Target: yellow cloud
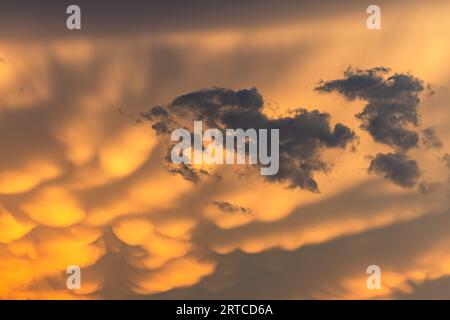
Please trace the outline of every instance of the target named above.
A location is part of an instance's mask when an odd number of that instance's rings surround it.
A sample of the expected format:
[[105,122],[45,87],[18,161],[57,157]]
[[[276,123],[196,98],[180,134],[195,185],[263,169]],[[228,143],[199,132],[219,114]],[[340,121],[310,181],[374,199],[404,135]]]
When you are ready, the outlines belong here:
[[20,193],[28,191],[45,181],[58,177],[61,173],[61,169],[52,162],[35,160],[30,162],[29,162],[21,168],[8,170],[0,172],[0,193],[9,194]]
[[108,139],[100,149],[99,156],[102,167],[107,173],[115,177],[122,177],[130,174],[133,172],[147,160],[151,150],[156,145],[156,141],[154,138],[150,128],[146,126],[139,126],[135,125],[126,128],[114,137],[109,137]]
[[[65,275],[66,268],[70,265],[78,265],[82,268],[94,264],[105,252],[105,247],[100,243],[95,243],[101,234],[97,229],[75,227],[67,230],[41,230],[9,244],[8,247],[0,246],[0,253],[2,260],[0,267],[0,297],[14,299],[54,297],[58,299],[65,299],[71,296],[69,292],[48,287],[41,294],[38,289],[33,289],[32,285],[49,277]],[[85,289],[92,288],[93,284],[89,282]],[[97,283],[102,281],[98,278]]]
[[0,243],[9,243],[13,241],[21,238],[34,228],[34,224],[27,222],[18,221],[15,217],[13,217],[9,211],[4,208],[5,207],[0,206]]
[[68,191],[60,187],[49,187],[40,191],[30,200],[21,205],[21,209],[33,220],[43,225],[57,227],[66,227],[80,222],[85,216],[85,211],[76,198]]
[[129,262],[136,267],[150,269],[159,268],[169,261],[170,259],[182,257],[187,253],[190,247],[190,243],[184,241],[166,237],[156,233],[154,227],[148,220],[136,218],[132,218],[119,221],[113,226],[113,230],[119,239],[130,245],[138,245],[148,253],[145,257],[130,258]]
[[143,279],[139,279],[138,285],[137,292],[141,294],[149,294],[167,291],[176,288],[193,285],[207,275],[213,272],[215,268],[215,263],[206,261],[202,261],[189,257],[175,259],[168,263],[165,267],[150,273],[149,276]]

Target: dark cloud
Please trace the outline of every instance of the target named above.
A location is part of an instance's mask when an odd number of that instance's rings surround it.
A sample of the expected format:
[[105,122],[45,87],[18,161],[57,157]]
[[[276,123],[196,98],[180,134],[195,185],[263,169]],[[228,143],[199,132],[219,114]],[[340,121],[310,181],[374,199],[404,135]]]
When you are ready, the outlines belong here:
[[443,147],[443,143],[437,134],[434,128],[427,128],[423,130],[422,131],[422,142],[424,146],[428,149],[439,149]]
[[318,185],[313,176],[315,172],[327,172],[331,165],[321,160],[320,155],[322,150],[328,148],[344,148],[356,139],[354,132],[344,125],[339,123],[331,127],[329,114],[314,110],[297,109],[286,116],[270,120],[263,112],[264,100],[255,88],[236,91],[222,88],[215,88],[194,92],[177,97],[167,105],[154,107],[141,115],[140,120],[150,121],[156,132],[161,135],[166,135],[173,130],[180,127],[192,127],[193,120],[202,120],[204,125],[222,130],[226,128],[233,129],[279,129],[280,135],[280,167],[278,173],[272,176],[266,176],[269,180],[289,183],[290,187],[297,187],[315,192],[319,191]]
[[[419,146],[419,119],[418,108],[420,101],[419,96],[425,89],[423,81],[409,74],[396,73],[392,74],[390,69],[385,67],[377,67],[369,69],[356,69],[349,67],[344,73],[344,78],[320,82],[316,89],[320,92],[338,92],[350,101],[358,99],[367,102],[362,112],[355,115],[361,122],[361,128],[369,133],[375,141],[392,147],[396,153],[379,154],[371,161],[369,172],[381,175],[400,186],[407,187],[415,186],[420,175],[420,170],[415,160],[408,159],[406,152],[411,149]],[[442,147],[442,143],[433,128],[422,129],[422,143],[428,149]]]
[[379,67],[365,70],[348,68],[344,73],[344,78],[325,82],[322,81],[316,89],[321,92],[338,92],[351,101],[357,99],[368,101],[363,111],[355,116],[362,122],[361,128],[369,132],[375,141],[385,144],[397,149],[407,150],[418,146],[419,136],[417,132],[409,128],[414,128],[418,126],[419,119],[417,109],[420,101],[418,96],[424,89],[422,81],[408,74],[397,74],[390,75],[390,69],[383,67]]
[[228,202],[222,201],[207,201],[206,204],[213,205],[220,209],[220,210],[225,212],[234,214],[235,213],[249,214],[251,213],[251,209],[249,208],[245,208]]
[[441,186],[441,184],[439,183],[429,183],[423,182],[419,184],[419,191],[423,194],[430,194],[437,191]]
[[201,169],[196,169],[194,168],[190,165],[185,164],[181,164],[177,166],[172,166],[168,168],[169,172],[183,176],[183,178],[194,183],[195,184],[199,183],[202,179],[202,178],[207,176],[211,176],[211,175],[208,171]]
[[378,175],[382,175],[386,179],[391,180],[395,184],[404,187],[412,187],[416,185],[417,181],[421,174],[418,166],[415,160],[409,159],[406,155],[402,154],[397,154],[390,153],[386,154],[377,154],[375,158],[371,160],[369,171],[374,173]]

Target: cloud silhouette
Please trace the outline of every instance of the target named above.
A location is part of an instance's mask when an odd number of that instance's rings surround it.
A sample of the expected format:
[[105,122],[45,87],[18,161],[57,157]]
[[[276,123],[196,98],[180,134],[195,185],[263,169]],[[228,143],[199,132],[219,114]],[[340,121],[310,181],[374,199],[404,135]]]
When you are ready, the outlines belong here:
[[[316,110],[309,111],[305,109],[299,108],[293,111],[288,115],[273,119],[268,117],[263,111],[264,105],[264,99],[255,88],[234,91],[230,89],[220,88],[213,88],[190,93],[177,97],[170,103],[164,106],[156,106],[141,114],[139,120],[149,121],[158,135],[168,135],[172,130],[182,127],[191,127],[194,120],[202,120],[207,127],[217,128],[222,131],[226,129],[279,129],[280,137],[279,145],[280,159],[280,167],[278,173],[272,176],[266,176],[269,181],[287,182],[290,187],[305,189],[315,192],[319,192],[319,187],[314,178],[315,172],[327,172],[330,168],[330,164],[322,160],[320,156],[322,150],[329,148],[338,148],[343,149],[355,140],[355,134],[351,129],[339,122],[332,128],[330,124],[330,115]],[[178,165],[172,171],[180,174],[189,180],[196,181],[199,175],[194,173],[197,169],[191,167],[177,169]],[[175,167],[168,161],[171,168]]]
[[437,134],[435,129],[433,128],[427,128],[423,130],[422,131],[422,142],[424,146],[428,149],[440,149],[444,146],[442,141]]
[[[375,141],[392,147],[396,153],[379,154],[371,161],[369,172],[381,175],[390,180],[397,185],[404,187],[410,187],[415,186],[421,174],[416,161],[408,159],[406,153],[410,149],[418,147],[420,135],[418,131],[420,118],[418,112],[418,108],[420,101],[419,96],[425,89],[423,81],[410,74],[392,73],[390,69],[385,67],[377,67],[369,69],[357,69],[349,67],[344,73],[344,78],[327,81],[321,81],[314,90],[325,93],[336,92],[342,95],[349,101],[359,99],[367,102],[362,112],[355,115],[361,122],[361,128],[369,133]],[[433,128],[422,129],[422,143],[428,149],[442,147],[442,143]]]
[[246,214],[250,214],[252,209],[243,207],[224,201],[207,201],[204,203],[211,205],[213,205],[220,209],[221,211],[234,214],[237,213]]
[[362,122],[361,128],[369,132],[375,141],[385,144],[397,149],[406,150],[417,147],[419,139],[418,134],[415,130],[409,129],[409,127],[417,127],[419,119],[417,109],[420,101],[418,96],[424,89],[422,81],[408,74],[399,74],[389,75],[390,69],[383,67],[378,67],[365,70],[348,68],[344,73],[344,78],[320,83],[316,90],[320,92],[337,92],[341,94],[350,101],[357,99],[368,101],[363,111],[355,116]]
[[370,166],[368,170],[376,174],[384,176],[384,178],[391,180],[394,183],[400,186],[405,187],[412,187],[416,185],[417,181],[421,174],[418,166],[416,161],[410,159],[403,154],[392,154],[394,153],[383,154],[379,153],[371,162]]

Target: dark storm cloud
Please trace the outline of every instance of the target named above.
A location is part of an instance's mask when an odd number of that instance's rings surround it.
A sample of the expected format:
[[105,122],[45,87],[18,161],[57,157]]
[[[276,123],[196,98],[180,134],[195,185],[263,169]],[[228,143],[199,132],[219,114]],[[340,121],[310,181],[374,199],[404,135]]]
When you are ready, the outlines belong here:
[[167,135],[174,129],[185,126],[192,126],[193,120],[202,120],[206,126],[221,129],[241,129],[246,130],[252,128],[257,129],[279,129],[280,135],[280,168],[276,175],[267,177],[269,180],[289,183],[290,187],[297,187],[315,192],[319,191],[318,185],[313,176],[315,172],[327,172],[331,165],[320,159],[321,150],[328,148],[344,148],[356,139],[354,132],[344,125],[339,123],[331,127],[329,114],[313,110],[297,109],[289,115],[275,119],[269,119],[263,112],[264,102],[263,98],[256,89],[233,90],[221,88],[215,88],[193,92],[176,98],[166,106],[157,106],[142,114],[140,118],[151,122],[153,128],[158,134]]
[[434,128],[427,128],[423,130],[422,131],[422,142],[424,146],[428,149],[439,149],[443,147],[443,143],[437,134]]
[[361,128],[369,132],[375,141],[385,144],[397,149],[407,150],[418,146],[419,136],[415,130],[410,129],[418,126],[419,119],[417,109],[420,101],[418,96],[424,89],[422,81],[408,74],[397,74],[389,75],[389,68],[379,67],[366,70],[348,68],[344,73],[344,78],[340,79],[323,82],[315,89],[321,92],[338,92],[351,101],[358,99],[366,101],[367,103],[363,111],[355,116],[362,122]]
[[369,169],[370,174],[372,172],[378,175],[380,175],[398,185],[404,187],[412,187],[416,185],[417,181],[421,174],[418,166],[415,160],[409,159],[406,155],[402,154],[395,154],[389,153],[387,154],[377,154],[375,158],[371,162]]

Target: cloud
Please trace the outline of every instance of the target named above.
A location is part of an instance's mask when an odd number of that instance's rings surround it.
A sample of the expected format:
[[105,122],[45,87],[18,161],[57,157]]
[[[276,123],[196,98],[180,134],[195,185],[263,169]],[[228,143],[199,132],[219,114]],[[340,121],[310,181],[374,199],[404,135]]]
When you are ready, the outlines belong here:
[[252,209],[243,207],[224,201],[207,201],[206,204],[213,205],[220,209],[221,211],[234,214],[235,213],[250,214]]
[[[212,2],[199,0],[191,0],[188,6],[183,0],[173,0],[145,2],[137,0],[129,0],[127,4],[127,14],[123,13],[123,2],[118,0],[98,1],[78,0],[77,4],[82,10],[82,26],[86,26],[86,31],[95,36],[122,35],[148,33],[201,30],[209,30],[257,27],[277,24],[301,20],[321,19],[324,6],[331,10],[337,15],[346,15],[349,11],[358,12],[359,8],[352,0],[343,0],[338,3],[331,0],[324,0],[318,3],[312,3],[306,0],[286,0],[282,6],[275,0],[249,0],[238,5],[225,0],[217,0]],[[70,36],[64,23],[66,9],[71,3],[70,1],[46,2],[39,5],[33,0],[22,0],[21,4],[13,3],[0,3],[0,33],[2,37],[15,38],[35,36],[39,38],[64,37]],[[21,28],[11,16],[16,16],[28,23]],[[103,11],[108,7],[108,15]],[[33,29],[25,27],[33,24]],[[1,30],[11,29],[9,33]]]
[[435,129],[433,128],[427,128],[423,130],[422,131],[422,142],[424,146],[428,149],[440,149],[444,146],[442,141],[437,134]]
[[[426,213],[422,210],[440,210],[447,196],[440,192],[436,192],[425,197],[412,188],[399,193],[392,192],[381,179],[372,179],[352,186],[331,197],[324,197],[321,201],[310,203],[300,203],[289,211],[287,215],[275,220],[266,220],[254,221],[231,228],[211,227],[202,232],[202,241],[208,243],[208,247],[222,254],[238,250],[249,253],[254,253],[279,247],[287,250],[291,250],[341,237],[347,234],[356,233],[383,225],[388,225],[396,222],[414,219]],[[253,217],[259,214],[259,210],[254,210]]]
[[409,281],[409,285],[411,286],[411,290],[406,292],[399,290],[395,290],[392,294],[392,298],[396,299],[405,300],[450,300],[450,275],[446,275],[435,279],[427,279],[423,281]]
[[430,194],[437,191],[438,190],[443,186],[441,185],[443,184],[434,182],[435,183],[429,183],[423,182],[419,184],[419,191],[423,194]]
[[378,67],[365,70],[348,68],[344,73],[344,78],[320,83],[316,90],[322,92],[337,92],[341,94],[350,101],[357,99],[365,100],[367,103],[363,111],[355,116],[362,122],[361,128],[369,132],[375,141],[385,144],[397,149],[406,150],[417,147],[419,139],[417,131],[409,129],[409,127],[417,127],[419,120],[417,109],[420,101],[418,96],[424,89],[422,81],[408,74],[397,74],[389,75],[390,69],[383,67]]
[[[288,183],[290,187],[306,189],[315,192],[319,191],[318,185],[314,178],[314,174],[318,172],[327,172],[330,168],[330,164],[323,161],[320,157],[321,151],[328,148],[344,148],[355,140],[355,134],[351,129],[338,122],[333,128],[330,123],[330,115],[316,110],[309,111],[301,108],[294,110],[288,115],[273,119],[269,118],[263,111],[264,105],[264,99],[255,88],[234,91],[230,89],[220,88],[213,88],[193,92],[177,97],[170,103],[164,106],[156,106],[141,114],[139,120],[150,121],[154,130],[160,135],[168,135],[172,130],[182,127],[191,127],[194,120],[202,120],[208,127],[217,128],[221,130],[230,129],[279,129],[280,135],[280,168],[276,175],[267,177],[268,180]],[[194,174],[195,168],[179,168],[174,171],[181,174],[189,180],[194,181],[198,180],[198,175]],[[169,164],[172,168],[174,164]]]
[[[409,150],[419,147],[419,141],[420,135],[418,131],[420,120],[418,109],[420,101],[419,96],[425,89],[423,81],[410,74],[396,73],[392,74],[390,69],[385,67],[377,67],[369,69],[356,69],[349,67],[344,73],[344,78],[327,81],[321,81],[315,90],[327,93],[336,92],[342,95],[349,101],[359,99],[367,102],[362,112],[355,115],[361,122],[361,128],[369,133],[376,142],[384,144],[393,148],[396,153],[378,154],[372,159],[368,172],[380,175],[402,187],[414,187],[421,174],[417,162],[409,159],[406,154]],[[428,149],[434,148],[439,149],[443,144],[433,128],[427,128],[422,131],[422,143]]]
[[[317,291],[345,298],[348,289],[340,284],[343,280],[360,276],[358,297],[365,296],[365,268],[376,261],[382,265],[387,287],[401,288],[388,277],[389,270],[409,279],[408,269],[422,253],[436,247],[449,248],[442,239],[448,234],[448,215],[434,218],[432,225],[423,219],[412,220],[430,207],[448,202],[448,195],[436,202],[437,190],[424,197],[413,190],[394,192],[380,179],[370,179],[367,185],[355,184],[355,180],[367,178],[358,172],[363,157],[357,153],[349,153],[335,159],[336,169],[330,177],[315,171],[313,177],[321,187],[322,195],[285,188],[283,184],[264,181],[257,175],[241,180],[231,165],[218,170],[224,179],[211,179],[197,186],[163,169],[166,147],[149,126],[135,126],[115,111],[120,107],[127,114],[170,101],[176,94],[214,85],[229,88],[257,87],[284,106],[307,97],[311,79],[334,73],[334,68],[323,64],[332,50],[335,61],[358,60],[360,64],[372,63],[374,55],[350,55],[362,44],[354,41],[342,48],[342,38],[349,30],[348,20],[323,18],[314,30],[319,37],[311,38],[302,25],[282,29],[284,37],[277,37],[279,29],[268,23],[277,19],[287,24],[286,16],[271,11],[268,22],[265,1],[251,1],[239,8],[229,2],[182,6],[159,4],[145,11],[147,4],[129,5],[132,15],[136,23],[113,18],[124,12],[111,10],[104,16],[104,6],[93,4],[99,10],[93,12],[87,2],[81,1],[84,32],[67,34],[60,14],[65,12],[64,2],[56,8],[53,18],[36,25],[35,4],[28,10],[1,11],[0,25],[12,26],[8,19],[22,15],[34,28],[1,28],[5,39],[19,33],[38,41],[38,46],[15,39],[18,48],[11,50],[5,41],[3,49],[8,64],[1,64],[1,144],[4,155],[0,161],[2,187],[0,201],[5,208],[0,210],[0,296],[6,298],[142,298],[144,293],[172,298],[182,291],[192,298],[278,298],[319,297]],[[414,65],[413,56],[409,56],[396,66],[411,68],[430,79],[442,70],[442,58],[431,64]],[[82,291],[70,292],[65,285],[65,269],[70,263],[82,266]],[[147,32],[173,28],[183,33],[136,39],[124,25]],[[72,42],[72,36],[94,37],[98,32],[129,32],[128,36]],[[430,267],[417,269],[422,274],[438,267],[449,270],[443,253],[430,259]],[[223,207],[251,209],[253,214],[228,214],[214,205],[204,205],[214,200]],[[405,52],[404,41],[387,41],[395,46],[376,46],[382,52]],[[286,11],[298,22],[299,11],[271,0],[271,8]],[[332,97],[310,101],[333,115]],[[51,34],[60,33],[65,39],[56,45],[46,40],[45,25]],[[321,2],[314,16],[310,6],[300,14],[316,20],[324,8]],[[318,155],[328,160],[336,155],[335,151],[322,153],[327,146],[318,149]],[[255,22],[268,30],[239,30]],[[426,36],[430,48],[443,42]],[[231,31],[208,34],[211,30],[222,26]],[[398,223],[406,219],[412,227],[398,229]],[[193,28],[204,29],[206,34],[190,34]],[[354,36],[364,42],[367,34],[362,31]],[[347,8],[328,1],[347,15]],[[329,120],[331,133],[336,123],[334,116]],[[345,120],[347,109],[335,115]],[[47,214],[62,210],[62,216]],[[219,254],[217,248],[230,249]],[[448,104],[446,99],[439,106],[443,108]],[[296,118],[292,113],[286,119]]]
[[[2,75],[2,98],[1,131],[5,133],[0,141],[5,156],[1,160],[0,180],[4,183],[0,198],[4,210],[0,209],[0,255],[3,261],[0,282],[0,296],[30,298],[116,298],[132,294],[153,292],[192,284],[214,270],[214,261],[205,261],[204,256],[194,254],[199,245],[190,235],[208,210],[219,212],[220,220],[244,218],[251,222],[255,218],[249,214],[226,214],[214,206],[205,207],[205,200],[226,198],[231,206],[242,201],[222,197],[230,185],[218,179],[210,179],[206,191],[201,191],[206,185],[196,186],[164,170],[165,147],[148,126],[136,126],[123,114],[129,114],[147,104],[154,105],[173,97],[175,92],[183,92],[200,83],[222,82],[226,85],[241,81],[248,84],[272,74],[282,75],[293,63],[288,57],[296,57],[303,47],[281,51],[254,44],[247,46],[241,51],[241,44],[220,53],[220,57],[208,46],[200,51],[194,43],[188,45],[157,43],[150,46],[128,40],[126,45],[120,40],[109,42],[64,42],[54,46],[46,43],[16,51],[9,48],[8,66],[24,66],[12,70],[14,77]],[[143,217],[154,225],[154,232],[148,232],[143,243],[128,245],[129,237],[139,235],[140,229],[134,225],[130,228],[124,227],[129,217],[131,226],[135,217]],[[70,292],[65,285],[66,276],[65,269],[70,263],[82,266],[82,291]],[[6,89],[25,86],[25,95],[36,93],[33,83],[39,83],[47,94],[25,100],[15,98],[15,91]],[[95,230],[95,237],[89,237],[87,243],[76,245],[83,237],[78,235],[72,237],[69,230]],[[266,205],[265,209],[279,215],[281,205]],[[197,67],[208,64],[208,72],[198,74]],[[198,62],[187,53],[195,47],[195,56],[202,55]],[[176,274],[188,273],[188,279],[177,279]],[[48,253],[50,247],[63,252]],[[271,183],[272,190],[283,187]],[[201,175],[202,171],[196,167],[194,173]],[[257,59],[252,58],[256,52],[261,52]],[[218,58],[222,61],[219,67],[215,62]],[[23,125],[28,130],[16,130]],[[252,207],[245,202],[244,209]],[[120,45],[124,50],[114,50]]]
[[[178,174],[188,181],[193,182],[191,183],[197,184],[201,182],[203,178],[211,176],[210,172],[207,171],[203,169],[197,169],[192,166],[193,165],[185,164],[178,164],[180,165],[168,167],[169,172],[174,174]],[[170,158],[166,160],[169,161]]]
[[370,166],[368,170],[378,175],[382,175],[386,179],[391,180],[395,184],[404,187],[412,187],[416,185],[417,181],[421,174],[418,166],[416,161],[409,159],[403,154],[397,154],[389,153],[387,154],[377,154],[375,158],[371,162]]
[[[320,298],[359,299],[382,296],[389,299],[391,292],[396,296],[407,293],[402,290],[413,280],[418,283],[424,281],[423,276],[436,274],[437,276],[448,275],[448,231],[443,223],[450,220],[449,210],[434,213],[428,212],[418,218],[380,226],[359,232],[308,245],[294,250],[276,248],[248,254],[238,249],[218,257],[217,272],[194,286],[151,296],[151,298],[176,299],[202,298],[207,299],[316,299]],[[365,271],[368,266],[375,263],[382,268],[382,290],[369,290],[366,286],[367,275]],[[384,198],[371,193],[375,205],[382,205]],[[371,208],[361,201],[359,211]],[[391,200],[397,196],[390,194]],[[417,196],[409,199],[417,201]],[[237,268],[243,264],[246,268]],[[262,232],[259,237],[266,237]],[[266,233],[271,232],[268,227]],[[397,197],[405,197],[398,194]]]

